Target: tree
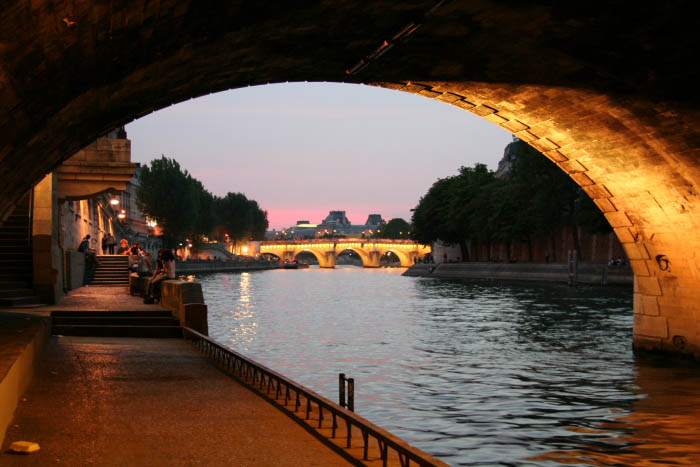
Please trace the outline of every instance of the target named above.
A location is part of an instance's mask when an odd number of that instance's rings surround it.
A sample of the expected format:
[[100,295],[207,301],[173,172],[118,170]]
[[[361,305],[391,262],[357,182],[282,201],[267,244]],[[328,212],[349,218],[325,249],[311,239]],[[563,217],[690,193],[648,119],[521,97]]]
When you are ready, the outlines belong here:
[[387,224],[381,227],[381,232],[377,236],[381,238],[392,239],[406,239],[410,238],[412,226],[408,222],[401,218],[395,218],[390,220]]
[[251,238],[257,240],[263,239],[268,226],[267,213],[261,209],[256,201],[250,200],[241,193],[227,193],[226,197],[217,199],[215,202],[217,214],[217,224],[220,228],[216,230],[224,230],[235,246],[239,241],[246,240]]
[[137,203],[141,211],[149,217],[156,220],[163,228],[166,246],[175,246],[177,240],[182,238],[191,233],[197,217],[198,207],[198,192],[199,188],[187,172],[182,170],[178,162],[163,155],[160,159],[152,160],[149,168],[148,164],[142,168],[140,175],[140,185],[137,191]]

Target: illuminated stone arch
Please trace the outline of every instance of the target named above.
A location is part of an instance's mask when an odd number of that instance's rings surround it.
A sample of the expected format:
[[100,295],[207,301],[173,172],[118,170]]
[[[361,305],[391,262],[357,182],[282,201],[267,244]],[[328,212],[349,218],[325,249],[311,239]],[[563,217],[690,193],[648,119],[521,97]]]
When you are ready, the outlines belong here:
[[294,250],[294,259],[301,253],[310,253],[314,255],[318,261],[321,268],[334,268],[336,263],[335,261],[336,257],[335,252],[329,249],[327,250],[322,250],[315,248],[299,248]]
[[372,261],[370,257],[370,252],[367,251],[361,248],[356,247],[352,246],[345,246],[341,244],[336,247],[336,259],[341,254],[346,251],[352,251],[358,254],[362,261],[363,267],[374,267]]
[[392,253],[397,256],[399,260],[402,267],[411,267],[414,263],[412,257],[412,255],[408,253],[397,248],[390,248],[388,249],[382,249],[382,254],[385,255],[388,253]]
[[153,5],[136,2],[79,1],[64,5],[47,0],[7,0],[0,21],[0,213],[6,217],[14,202],[61,162],[109,130],[168,105],[216,91],[272,82],[327,81],[373,84],[416,94],[458,106],[505,128],[544,153],[586,191],[606,215],[630,259],[635,275],[635,346],[700,355],[700,114],[696,86],[700,78],[692,66],[698,46],[693,16],[667,1],[637,9],[643,20],[618,21],[631,12],[613,5],[575,17],[577,9],[542,1],[519,4],[488,1],[343,2],[330,0],[304,9],[295,4],[207,4],[184,0],[163,0]]

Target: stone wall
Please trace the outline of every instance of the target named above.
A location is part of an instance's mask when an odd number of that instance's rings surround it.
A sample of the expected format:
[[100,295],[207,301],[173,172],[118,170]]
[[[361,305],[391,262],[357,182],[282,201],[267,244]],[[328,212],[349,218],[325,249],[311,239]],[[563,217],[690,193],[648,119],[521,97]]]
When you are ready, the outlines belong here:
[[[208,326],[207,307],[204,301],[201,284],[202,283],[177,280],[166,280],[161,283],[161,306],[170,310],[179,321],[181,326],[188,327],[197,331],[208,336]],[[146,292],[149,278],[145,277],[140,277],[133,272],[130,276],[130,291],[132,295],[144,296]]]
[[237,272],[276,269],[280,267],[278,262],[256,261],[245,262],[214,260],[190,260],[182,262],[177,262],[176,267],[176,274],[181,275],[201,273],[228,272]]
[[[403,275],[410,276],[416,276],[448,278],[530,281],[553,283],[568,283],[569,277],[568,265],[564,263],[491,263],[470,262],[464,263],[417,264],[408,269]],[[623,285],[631,288],[633,284],[633,275],[630,267],[609,267],[604,264],[581,263],[578,268],[577,282],[582,284],[603,285]]]
[[65,252],[65,286],[66,290],[74,290],[84,285],[85,277],[85,254],[77,251],[69,250]]

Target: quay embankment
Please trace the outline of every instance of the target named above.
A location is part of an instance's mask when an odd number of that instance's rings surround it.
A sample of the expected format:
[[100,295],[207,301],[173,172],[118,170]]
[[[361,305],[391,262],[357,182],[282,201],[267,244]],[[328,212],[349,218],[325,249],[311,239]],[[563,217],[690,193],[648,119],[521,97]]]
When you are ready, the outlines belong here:
[[[502,263],[480,262],[417,264],[410,267],[403,275],[408,276],[433,277],[440,278],[475,279],[564,283],[569,282],[569,265],[565,263]],[[593,263],[579,263],[576,272],[576,283],[596,285],[612,285],[631,286],[633,282],[633,274],[631,268],[620,266],[609,266],[605,264]]]
[[214,260],[190,260],[178,262],[176,266],[177,275],[184,275],[221,272],[246,272],[267,270],[280,268],[279,262],[257,260],[243,261],[238,261],[213,259]]
[[[387,465],[381,456],[388,456],[389,465],[403,465],[409,460],[425,465],[447,465],[358,416],[277,373],[215,343],[207,337],[206,305],[202,302],[201,284],[189,281],[164,281],[161,304],[144,304],[140,296],[143,279],[132,274],[130,287],[81,287],[69,292],[59,304],[11,312],[0,309],[0,444],[0,465],[15,466],[80,465],[190,465],[277,465],[284,466]],[[122,334],[115,322],[126,320],[144,320],[143,315],[165,310],[180,322],[180,335]],[[14,441],[38,442],[40,450],[28,456],[13,456],[8,449]],[[83,327],[80,333],[67,332],[71,326]],[[92,327],[101,327],[92,334],[81,333]],[[74,323],[59,325],[59,316]]]

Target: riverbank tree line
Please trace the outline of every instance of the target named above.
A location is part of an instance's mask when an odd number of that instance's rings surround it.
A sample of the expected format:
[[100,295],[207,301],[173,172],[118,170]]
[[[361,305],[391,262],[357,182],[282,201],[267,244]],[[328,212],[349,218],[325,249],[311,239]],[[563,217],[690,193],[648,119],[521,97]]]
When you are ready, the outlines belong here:
[[[546,157],[523,141],[516,140],[507,147],[506,152],[510,154],[510,169],[500,177],[479,162],[472,167],[461,167],[458,174],[437,180],[419,201],[412,214],[413,238],[424,244],[440,241],[460,247],[463,260],[470,261],[493,260],[491,254],[494,244],[506,245],[508,259],[513,258],[511,247],[514,243],[526,245],[528,261],[535,261],[533,243],[545,244],[552,261],[564,260],[556,257],[556,235],[564,229],[571,233],[570,249],[578,251],[581,260],[581,246],[580,231],[596,234],[606,234],[613,231],[602,213],[586,193],[564,172]],[[479,257],[479,251],[486,252],[487,258]]]
[[139,208],[146,216],[157,221],[163,231],[164,243],[169,247],[176,247],[188,240],[195,249],[206,239],[215,239],[223,243],[227,238],[234,243],[247,239],[262,240],[268,227],[267,212],[261,209],[256,201],[247,198],[244,194],[230,192],[223,197],[218,197],[206,190],[202,183],[181,167],[177,161],[163,155],[141,169],[137,194],[137,201]]

